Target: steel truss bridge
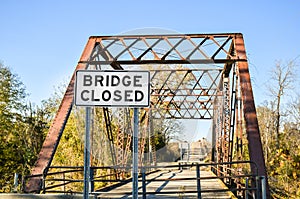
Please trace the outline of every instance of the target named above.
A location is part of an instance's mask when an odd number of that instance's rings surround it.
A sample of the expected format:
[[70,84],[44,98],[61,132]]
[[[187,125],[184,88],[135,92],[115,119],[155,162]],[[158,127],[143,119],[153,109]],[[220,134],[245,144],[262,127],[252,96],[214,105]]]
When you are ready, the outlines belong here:
[[[88,41],[80,58],[40,152],[38,158],[25,187],[25,191],[39,193],[45,189],[45,176],[55,167],[51,163],[73,107],[75,72],[79,70],[149,70],[151,78],[151,107],[140,110],[140,130],[141,134],[139,142],[140,168],[156,165],[156,151],[154,143],[155,135],[153,128],[153,123],[158,120],[177,119],[212,120],[212,149],[211,162],[215,175],[229,185],[237,184],[230,175],[241,176],[246,168],[235,163],[240,162],[244,165],[245,161],[249,161],[250,176],[267,177],[257,118],[243,36],[239,33],[226,33],[222,34],[134,35],[106,36],[91,36]],[[111,160],[114,168],[110,175],[117,181],[125,177],[126,167],[130,166],[128,159],[131,152],[132,132],[132,110],[128,108],[105,108],[97,107],[98,113],[102,115],[105,124],[103,129],[110,143]],[[149,143],[148,149],[149,156],[147,160],[144,155],[146,143]],[[243,155],[244,151],[249,151],[249,159],[245,159]],[[255,186],[255,179],[250,186]],[[242,179],[238,183],[243,184]]]

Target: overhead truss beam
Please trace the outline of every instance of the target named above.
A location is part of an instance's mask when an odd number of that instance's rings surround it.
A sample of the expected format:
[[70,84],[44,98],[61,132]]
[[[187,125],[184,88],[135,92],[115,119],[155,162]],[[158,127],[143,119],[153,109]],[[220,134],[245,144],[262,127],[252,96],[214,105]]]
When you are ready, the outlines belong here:
[[213,111],[213,103],[214,99],[219,93],[218,83],[222,73],[222,69],[213,69],[209,70],[205,69],[164,69],[162,70],[150,70],[151,78],[151,108],[153,111],[152,116],[153,118],[192,119],[212,119]]
[[202,35],[196,34],[190,34],[186,35],[146,35],[126,36],[126,35],[107,37],[108,36],[100,37],[89,37],[97,39],[96,46],[91,60],[81,60],[80,63],[85,63],[95,65],[99,65],[110,64],[116,66],[138,64],[193,64],[232,63],[238,61],[246,61],[246,59],[238,56],[231,52],[231,47],[236,34],[221,34],[217,35],[209,34]]

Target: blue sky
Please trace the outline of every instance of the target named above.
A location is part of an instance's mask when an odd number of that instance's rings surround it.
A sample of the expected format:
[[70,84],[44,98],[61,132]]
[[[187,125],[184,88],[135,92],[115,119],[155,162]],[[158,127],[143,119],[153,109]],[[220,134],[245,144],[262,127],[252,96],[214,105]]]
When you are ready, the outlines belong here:
[[296,0],[274,1],[253,0],[245,1],[230,0],[226,1],[203,1],[199,0],[171,1],[163,1],[153,0],[149,1],[135,0],[129,1],[69,0],[60,1],[56,0],[28,0],[24,1],[10,0],[2,0],[0,4],[0,59],[5,65],[10,66],[14,73],[17,73],[25,85],[31,101],[39,104],[41,100],[48,99],[56,86],[69,79],[78,61],[89,36],[94,35],[113,35],[139,28],[154,27],[173,30],[180,33],[205,33],[240,32],[244,34],[245,43],[250,66],[250,70],[257,105],[265,99],[264,90],[268,75],[276,60],[281,60],[285,62],[300,55],[300,1]]
[[277,59],[286,61],[300,55],[300,1],[289,0],[285,1],[213,1],[159,1],[155,0],[149,1],[97,1],[80,1],[76,0],[68,1],[49,1],[29,0],[25,1],[9,0],[2,0],[0,4],[0,59],[17,73],[26,86],[27,90],[30,94],[30,100],[37,103],[41,100],[48,98],[53,91],[53,87],[68,79],[71,75],[89,36],[94,35],[112,35],[138,28],[156,27],[164,29],[170,29],[182,33],[203,33],[240,32],[244,34],[245,41],[254,87],[259,87],[263,86],[267,74]]

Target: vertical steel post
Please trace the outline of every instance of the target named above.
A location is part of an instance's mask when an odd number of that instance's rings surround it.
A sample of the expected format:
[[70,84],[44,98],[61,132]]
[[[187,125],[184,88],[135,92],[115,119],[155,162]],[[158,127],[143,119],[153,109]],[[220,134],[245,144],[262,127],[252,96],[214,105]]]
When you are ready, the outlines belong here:
[[249,185],[249,178],[246,178],[245,187],[246,188],[245,193],[245,199],[249,199],[249,194],[248,196],[249,192],[249,189],[248,191]]
[[261,190],[260,177],[258,176],[255,177],[256,185],[256,191],[257,189],[256,196],[257,198],[261,198]]
[[63,181],[64,179],[63,183],[64,183],[63,188],[64,194],[66,191],[66,186],[65,182],[66,184],[65,177],[65,173],[63,173]]
[[187,157],[187,163],[189,163],[190,155],[190,144],[191,143],[187,142],[188,144]]
[[[231,121],[231,117],[230,106],[231,108],[230,101],[230,86],[229,77],[224,77],[223,80],[223,115],[224,113],[223,122],[223,130],[222,145],[221,144],[222,152],[222,156],[223,156],[221,161],[224,162],[229,162],[229,143],[230,131],[231,125],[230,127]],[[226,164],[222,166],[222,175],[230,175],[230,170],[228,169],[229,165]],[[230,183],[228,178],[224,178],[223,181],[227,183]]]
[[45,181],[47,176],[47,172],[46,168],[43,172],[42,181],[42,191],[43,189],[42,193],[45,194],[46,192],[46,181]]
[[[89,182],[90,186],[90,192],[94,192],[95,190],[93,189],[95,189],[94,174],[94,169],[92,168],[90,168],[90,184]],[[92,139],[91,144],[93,141]]]
[[146,199],[146,173],[144,172],[146,172],[144,167],[143,169],[142,167],[142,198],[145,199]]
[[181,165],[183,161],[183,155],[182,142],[180,141],[179,145],[180,143],[180,157],[179,170],[182,171],[183,169],[182,165]]
[[201,199],[202,198],[201,194],[201,190],[200,177],[200,167],[198,163],[196,166],[196,170],[197,184],[197,199]]
[[91,109],[90,107],[86,107],[86,114],[85,133],[85,139],[84,158],[84,188],[83,197],[84,199],[88,199],[89,197],[89,192],[90,174],[90,121]]
[[19,174],[18,173],[14,173],[14,192],[17,192],[17,190],[19,183],[18,184]]
[[[147,158],[148,160],[146,165],[150,167],[151,165],[151,149],[152,151],[151,146],[151,122],[150,124],[151,120],[150,122],[151,113],[151,109],[149,109],[148,115],[149,113],[148,120],[148,151]],[[149,167],[148,170],[149,172]]]
[[132,180],[132,198],[134,199],[138,199],[138,129],[139,131],[138,126],[139,120],[138,118],[139,112],[138,108],[134,108],[134,121],[133,138],[133,159]]
[[261,180],[262,194],[262,199],[267,199],[266,186],[266,180],[265,176],[261,176]]

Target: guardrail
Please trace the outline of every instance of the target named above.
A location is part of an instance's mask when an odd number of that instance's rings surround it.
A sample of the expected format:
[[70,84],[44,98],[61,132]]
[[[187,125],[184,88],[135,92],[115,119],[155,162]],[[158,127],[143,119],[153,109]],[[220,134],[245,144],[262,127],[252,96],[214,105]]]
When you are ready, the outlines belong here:
[[[161,166],[154,166],[140,167],[139,180],[142,184],[142,188],[139,194],[145,198],[150,194],[173,194],[170,192],[153,192],[147,191],[147,183],[158,181],[182,181],[183,184],[189,181],[196,181],[197,185],[197,190],[193,191],[184,191],[184,193],[195,193],[199,199],[202,198],[201,194],[207,192],[232,192],[236,196],[240,198],[250,199],[251,198],[266,198],[266,180],[264,176],[259,176],[256,174],[243,173],[240,166],[250,165],[255,163],[248,161],[239,161],[235,162],[215,163],[199,163],[185,164],[181,163],[177,165]],[[83,180],[83,166],[72,167],[56,166],[52,166],[48,168],[48,172],[40,175],[42,175],[42,193],[53,193],[76,194],[82,194]],[[91,167],[90,185],[91,185],[90,193],[96,196],[121,185],[131,182],[130,173],[131,167],[125,167],[107,166],[105,167]],[[191,177],[165,179],[149,178],[148,174],[164,169],[169,169],[182,170],[187,168],[195,168],[195,176]],[[201,189],[201,181],[208,180],[211,179],[220,179],[229,187],[226,189]],[[209,168],[217,175],[213,176],[201,176],[201,168]],[[71,190],[66,187],[70,184],[79,188],[76,190]],[[118,194],[131,195],[131,192],[118,192]],[[70,178],[71,174],[77,176],[78,179]],[[37,175],[32,176],[28,176],[25,178],[37,177]],[[230,172],[226,171],[225,168],[230,170]],[[102,188],[99,186],[105,186]]]

